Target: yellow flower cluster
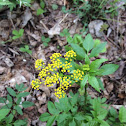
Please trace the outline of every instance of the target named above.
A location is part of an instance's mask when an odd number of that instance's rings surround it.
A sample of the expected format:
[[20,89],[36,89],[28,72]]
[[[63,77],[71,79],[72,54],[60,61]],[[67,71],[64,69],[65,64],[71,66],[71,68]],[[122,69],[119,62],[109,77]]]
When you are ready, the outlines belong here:
[[73,71],[73,75],[70,76],[73,77],[76,82],[80,80],[83,80],[84,72],[78,69]]
[[41,83],[39,79],[35,79],[37,80],[32,80],[31,84],[32,86],[32,88],[39,90],[40,84],[42,84],[42,81]]
[[45,85],[47,85],[47,87],[53,86],[53,84],[58,83],[59,83],[58,78],[59,80],[59,73],[55,74],[51,75],[53,76],[47,76],[45,81]]
[[67,78],[65,75],[63,78],[59,78],[61,79],[60,82],[60,86],[56,89],[55,90],[55,96],[59,98],[59,99],[63,97],[64,98],[66,93],[63,91],[65,90],[69,89],[67,88],[71,86],[70,84],[71,84],[70,78]]
[[41,70],[42,68],[45,64],[42,59],[37,59],[35,62],[35,67],[37,70]]
[[[83,71],[82,71],[78,69],[79,70],[74,70],[73,75],[72,75],[69,77],[63,74],[66,72],[70,72],[69,68],[73,67],[72,66],[70,62],[68,62],[73,60],[71,59],[76,57],[76,53],[72,50],[69,51],[64,55],[64,57],[67,61],[64,62],[66,63],[62,63],[60,59],[58,59],[62,56],[61,55],[60,53],[56,53],[52,54],[51,58],[50,56],[51,62],[51,63],[46,66],[44,66],[45,64],[42,60],[38,59],[39,60],[36,60],[35,64],[35,68],[39,70],[42,70],[40,71],[38,76],[43,80],[45,85],[48,87],[53,86],[53,84],[58,83],[56,84],[60,84],[58,88],[56,90],[55,88],[55,93],[56,97],[60,98],[65,97],[65,90],[67,90],[71,85],[70,86],[71,82],[71,79],[73,79],[77,81],[81,80],[83,79],[83,75],[84,75]],[[37,80],[33,80],[31,84],[33,88],[38,90],[40,86],[41,83],[39,79],[35,79]],[[43,66],[43,70],[42,68]]]
[[67,61],[69,58],[75,58],[76,57],[76,53],[72,50],[71,50],[67,52],[64,56]]
[[63,72],[63,73],[67,71],[68,72],[70,72],[70,70],[67,70],[71,67],[73,66],[69,64],[71,63],[68,63],[66,60],[65,64],[61,65],[63,66],[61,72]]

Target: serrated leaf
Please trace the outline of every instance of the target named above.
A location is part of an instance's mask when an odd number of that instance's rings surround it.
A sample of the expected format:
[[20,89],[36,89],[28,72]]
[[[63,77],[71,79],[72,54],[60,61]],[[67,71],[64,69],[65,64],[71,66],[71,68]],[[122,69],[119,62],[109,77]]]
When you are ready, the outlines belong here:
[[25,97],[29,95],[31,93],[27,92],[22,92],[24,93],[19,93],[17,96],[17,98],[21,97]]
[[76,126],[76,124],[74,120],[74,118],[69,124],[69,126]]
[[112,107],[111,106],[110,113],[113,117],[117,118],[118,115],[116,109],[115,109]]
[[26,124],[27,123],[23,120],[17,120],[13,123],[14,125],[15,126],[22,126]]
[[20,104],[21,100],[21,97],[19,97],[16,102],[17,105]]
[[107,43],[105,42],[103,43],[102,43],[98,45],[94,48],[92,50],[90,55],[88,56],[90,57],[94,57],[98,55],[105,47]]
[[16,112],[20,114],[20,115],[24,115],[23,114],[21,107],[19,107],[18,105],[13,108],[18,111]]
[[48,120],[49,119],[51,115],[47,112],[42,114],[41,115],[39,119],[39,120],[43,122]]
[[74,116],[74,120],[75,119],[79,121],[84,120],[84,115],[83,115],[79,113],[78,113]]
[[104,86],[101,80],[102,79],[97,78],[97,80],[101,89],[104,90]]
[[48,109],[51,114],[59,114],[59,111],[55,108],[54,104],[50,101],[48,101]]
[[22,104],[23,107],[26,108],[30,107],[34,105],[34,103],[28,101],[24,101]]
[[8,91],[10,95],[15,96],[16,96],[16,92],[11,88],[8,87],[7,90]]
[[96,77],[93,76],[89,76],[88,79],[89,84],[95,89],[99,92],[100,92],[100,89],[99,84],[96,78]]
[[100,69],[104,71],[103,72],[101,75],[107,75],[112,74],[118,69],[119,65],[115,64],[105,64],[107,65],[103,65]]
[[0,109],[0,121],[6,117],[6,116],[10,111],[10,109]]
[[85,86],[87,82],[88,78],[88,73],[87,76],[86,74],[81,82],[81,86],[80,84],[82,90]]
[[70,43],[70,44],[73,49],[80,57],[85,58],[85,52],[82,47],[81,48],[78,44]]
[[103,58],[101,59],[96,59],[96,60],[91,62],[90,67],[90,72],[95,72],[100,66],[103,62],[107,61],[108,60]]
[[46,126],[52,126],[53,123],[56,118],[56,116],[51,116],[48,120]]
[[122,106],[119,111],[119,119],[121,123],[125,123],[126,121],[126,108]]
[[58,121],[57,119],[58,123],[64,122],[62,121],[66,120],[68,115],[65,113],[60,114],[58,117]]
[[12,102],[12,98],[8,93],[7,98],[7,100],[10,102]]
[[0,97],[0,103],[5,103],[6,101],[6,99],[4,98]]
[[12,113],[10,114],[9,115],[6,119],[6,123],[11,123],[13,121],[14,115]]
[[93,38],[92,38],[91,34],[88,34],[85,38],[83,42],[83,46],[86,51],[88,52],[93,48],[94,44]]

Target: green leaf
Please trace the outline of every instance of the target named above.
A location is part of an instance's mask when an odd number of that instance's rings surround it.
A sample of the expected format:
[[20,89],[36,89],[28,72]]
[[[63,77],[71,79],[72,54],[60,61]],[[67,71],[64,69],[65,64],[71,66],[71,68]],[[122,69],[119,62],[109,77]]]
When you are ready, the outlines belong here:
[[118,69],[119,65],[115,64],[108,64],[104,65],[99,69],[104,70],[102,74],[100,75],[107,75],[112,74]]
[[74,118],[69,124],[69,126],[76,126],[76,124],[74,120]]
[[30,107],[34,105],[34,103],[28,101],[24,101],[22,104],[23,107],[26,108]]
[[27,123],[23,120],[17,120],[13,123],[14,125],[15,126],[22,126],[26,124]]
[[5,103],[6,101],[6,99],[4,98],[0,97],[0,103]]
[[85,64],[89,64],[90,66],[90,60],[88,56],[88,55],[85,54]]
[[99,84],[96,78],[96,77],[93,76],[89,76],[88,79],[89,84],[95,89],[99,92],[100,92],[100,89]]
[[59,114],[59,111],[55,108],[54,104],[50,101],[48,101],[48,109],[51,114]]
[[56,116],[51,116],[48,120],[46,126],[52,126],[53,123],[56,118]]
[[94,48],[93,48],[89,57],[94,57],[98,55],[105,47],[107,43],[105,42],[103,43],[102,43],[98,45]]
[[112,107],[111,106],[110,113],[115,119],[119,116],[118,115],[116,109],[115,109]]
[[84,49],[88,52],[93,48],[94,44],[93,38],[92,38],[91,34],[88,34],[85,38],[83,44]]
[[7,98],[7,100],[10,102],[12,102],[12,98],[8,93]]
[[20,104],[21,100],[21,97],[19,97],[16,102],[17,105]]
[[13,30],[12,33],[13,35],[18,36],[19,34],[17,30]]
[[20,114],[20,115],[24,115],[23,114],[21,107],[19,107],[18,105],[13,108],[18,111],[16,112]]
[[6,117],[6,116],[10,111],[10,109],[0,109],[0,121]]
[[57,119],[58,123],[64,122],[62,121],[66,120],[68,115],[65,113],[60,114],[58,117],[58,121]]
[[24,30],[25,29],[20,29],[19,32],[20,36],[23,36]]
[[42,114],[41,115],[39,119],[39,120],[43,122],[48,120],[49,119],[51,115],[47,112],[46,112]]
[[84,115],[80,113],[78,113],[74,116],[74,120],[75,119],[79,121],[84,120]]
[[64,29],[60,34],[61,37],[68,36],[71,34],[69,32],[68,29]]
[[82,47],[81,48],[78,44],[70,43],[70,44],[73,49],[80,57],[85,58],[85,52]]
[[16,92],[11,88],[7,87],[7,91],[8,91],[10,95],[15,96],[16,96]]
[[21,83],[18,88],[17,90],[20,92],[20,91],[24,91],[28,88],[26,86],[25,88],[23,83]]
[[26,52],[27,50],[23,47],[22,46],[19,50],[22,52]]
[[45,4],[42,0],[40,3],[41,8],[44,9],[45,8]]
[[58,9],[58,5],[56,4],[52,4],[52,8],[53,10],[57,10]]
[[75,105],[76,104],[77,104],[79,94],[77,92],[70,100],[70,102],[72,106],[71,107]]
[[13,121],[14,115],[12,113],[10,114],[9,115],[6,119],[6,123],[11,123]]
[[119,111],[119,119],[121,123],[125,123],[126,121],[126,108],[122,106]]
[[37,16],[38,16],[44,13],[44,10],[40,8],[38,9],[37,10]]
[[107,61],[108,60],[103,58],[101,59],[96,59],[96,60],[91,62],[90,67],[90,72],[95,72],[100,66],[103,62]]
[[17,98],[21,97],[25,97],[29,95],[31,93],[27,92],[22,92],[24,93],[19,93],[17,96]]
[[102,79],[97,78],[97,80],[101,89],[104,90],[104,86],[101,80]]
[[14,40],[20,38],[20,36],[13,36],[12,39]]
[[82,90],[85,86],[87,82],[88,78],[88,74],[86,74],[81,82],[81,86],[80,84],[81,88]]
[[48,45],[48,43],[44,42],[43,43],[43,44],[46,48]]

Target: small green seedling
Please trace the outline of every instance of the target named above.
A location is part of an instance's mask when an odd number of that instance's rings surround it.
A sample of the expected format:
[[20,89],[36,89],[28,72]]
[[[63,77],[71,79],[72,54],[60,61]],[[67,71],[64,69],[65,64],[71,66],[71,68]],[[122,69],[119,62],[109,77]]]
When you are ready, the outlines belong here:
[[52,4],[52,8],[53,10],[57,10],[58,9],[58,5],[56,4]]
[[21,85],[16,84],[16,90],[18,91],[14,91],[12,88],[8,87],[7,86],[7,90],[9,94],[7,94],[7,98],[0,97],[0,103],[6,104],[0,108],[0,126],[27,126],[27,121],[26,119],[22,120],[21,119],[17,120],[17,115],[23,115],[23,108],[27,108],[33,106],[34,104],[34,103],[27,101],[23,101],[22,103],[22,97],[25,97],[29,95],[31,93],[27,92],[23,92],[28,88],[23,86],[25,85],[23,84],[19,84]]
[[13,40],[18,39],[22,37],[24,32],[24,29],[20,29],[19,31],[15,30],[14,29],[12,33],[14,36],[12,38]]
[[41,39],[42,41],[44,46],[47,47],[49,42],[52,40],[49,38],[44,37],[46,36],[42,36]]
[[64,29],[60,34],[61,37],[68,36],[70,36],[70,34],[68,30],[69,29]]
[[26,46],[20,48],[21,53],[22,52],[25,52],[29,54],[32,54],[32,51],[30,50],[28,45],[24,45]]
[[40,7],[42,8],[38,8],[37,11],[37,16],[38,16],[44,13],[45,12],[44,7],[45,9],[45,4],[43,0],[40,0]]

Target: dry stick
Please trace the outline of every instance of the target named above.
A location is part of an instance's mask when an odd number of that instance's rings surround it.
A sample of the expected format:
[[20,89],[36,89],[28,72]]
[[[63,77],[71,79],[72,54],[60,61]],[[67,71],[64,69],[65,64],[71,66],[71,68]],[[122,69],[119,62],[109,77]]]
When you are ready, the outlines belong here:
[[42,20],[40,22],[47,31],[49,31],[49,30],[45,24],[44,24]]
[[[107,42],[111,43],[117,47],[119,49],[121,48],[109,38],[105,37],[107,36],[105,34],[104,36]],[[109,41],[108,42],[108,40],[109,40]]]

